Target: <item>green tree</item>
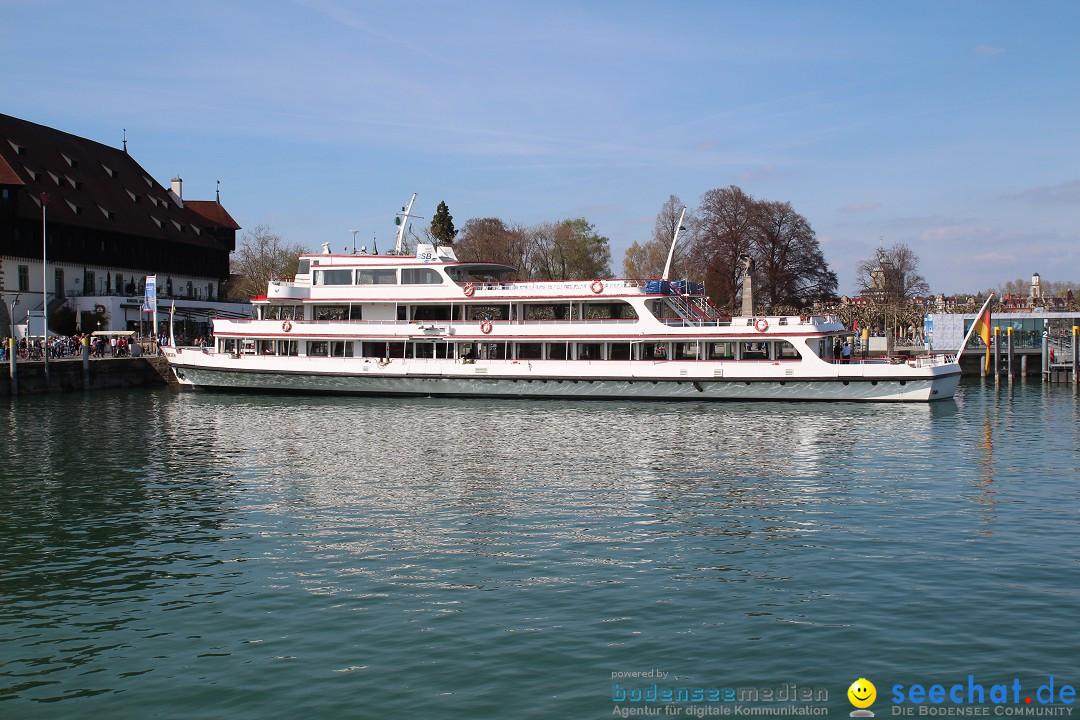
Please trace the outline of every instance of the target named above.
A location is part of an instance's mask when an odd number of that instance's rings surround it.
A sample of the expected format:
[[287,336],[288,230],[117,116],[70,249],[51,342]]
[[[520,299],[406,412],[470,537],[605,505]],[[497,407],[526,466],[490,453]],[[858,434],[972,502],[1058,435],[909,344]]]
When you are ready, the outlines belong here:
[[271,278],[294,276],[298,267],[299,255],[307,250],[299,244],[288,244],[278,235],[272,232],[269,226],[260,224],[249,232],[245,231],[231,260],[231,277],[228,284],[227,299],[234,301],[245,301],[257,295],[266,293],[268,283]]
[[457,232],[453,223],[453,218],[449,211],[445,201],[441,201],[438,206],[435,214],[431,221],[430,230],[436,245],[452,245]]
[[531,228],[530,233],[535,262],[532,274],[535,279],[546,280],[575,280],[595,278],[610,278],[612,274],[610,267],[611,256],[609,238],[596,234],[593,225],[583,218],[576,218],[554,223],[545,223]]
[[856,265],[857,279],[862,296],[871,299],[883,322],[888,354],[893,354],[896,328],[902,324],[900,317],[910,309],[912,298],[929,294],[928,283],[918,270],[919,258],[911,248],[901,242],[888,247],[879,246],[871,257],[860,260]]

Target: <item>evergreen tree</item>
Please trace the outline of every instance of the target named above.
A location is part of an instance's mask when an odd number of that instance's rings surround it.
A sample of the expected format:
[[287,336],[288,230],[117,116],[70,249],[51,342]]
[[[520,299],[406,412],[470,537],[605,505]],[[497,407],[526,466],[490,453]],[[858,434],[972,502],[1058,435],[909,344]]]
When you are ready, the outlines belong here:
[[452,245],[454,238],[457,234],[457,230],[454,227],[453,220],[445,201],[441,201],[431,222],[430,230],[432,236],[438,245]]

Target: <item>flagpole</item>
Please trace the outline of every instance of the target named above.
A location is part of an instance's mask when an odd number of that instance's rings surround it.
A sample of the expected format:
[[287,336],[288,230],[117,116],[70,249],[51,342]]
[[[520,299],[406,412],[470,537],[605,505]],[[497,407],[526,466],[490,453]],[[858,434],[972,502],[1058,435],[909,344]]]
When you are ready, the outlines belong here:
[[993,298],[994,294],[990,293],[983,305],[975,316],[974,320],[963,340],[956,356],[956,361],[958,364],[969,340],[973,333],[977,324],[978,320],[986,309]]

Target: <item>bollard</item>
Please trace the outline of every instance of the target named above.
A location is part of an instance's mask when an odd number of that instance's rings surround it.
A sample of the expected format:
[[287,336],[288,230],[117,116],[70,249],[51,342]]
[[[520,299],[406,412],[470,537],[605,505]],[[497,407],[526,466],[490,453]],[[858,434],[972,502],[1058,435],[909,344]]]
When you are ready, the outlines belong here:
[[10,360],[10,391],[13,396],[17,395],[17,386],[18,388],[16,367],[17,347],[16,341],[14,334],[9,339],[9,345],[8,352]]
[[84,389],[89,391],[90,387],[89,358],[89,340],[87,336],[84,336],[81,341],[82,351],[82,361],[83,381]]
[[1078,378],[1078,349],[1080,334],[1080,326],[1074,325],[1072,327],[1072,356],[1071,361],[1072,379],[1074,384],[1080,382],[1080,378]]
[[994,326],[993,331],[994,335],[993,339],[994,345],[993,359],[994,365],[994,378],[996,383],[999,382],[1000,360],[1000,353],[1001,337],[1000,326]]

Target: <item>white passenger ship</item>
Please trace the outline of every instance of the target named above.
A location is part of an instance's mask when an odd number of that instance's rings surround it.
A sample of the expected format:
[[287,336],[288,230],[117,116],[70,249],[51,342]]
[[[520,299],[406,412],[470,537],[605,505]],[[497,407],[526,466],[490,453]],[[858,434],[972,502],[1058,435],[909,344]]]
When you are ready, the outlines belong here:
[[913,358],[842,359],[835,348],[854,338],[837,318],[829,316],[722,317],[697,285],[664,280],[506,281],[516,269],[499,264],[458,261],[451,247],[420,244],[414,255],[331,254],[325,245],[324,253],[301,256],[296,278],[270,281],[266,295],[254,298],[255,319],[214,319],[215,347],[163,349],[180,383],[195,387],[385,395],[722,400],[779,400],[928,401],[952,398],[961,373],[954,357],[942,355]]

